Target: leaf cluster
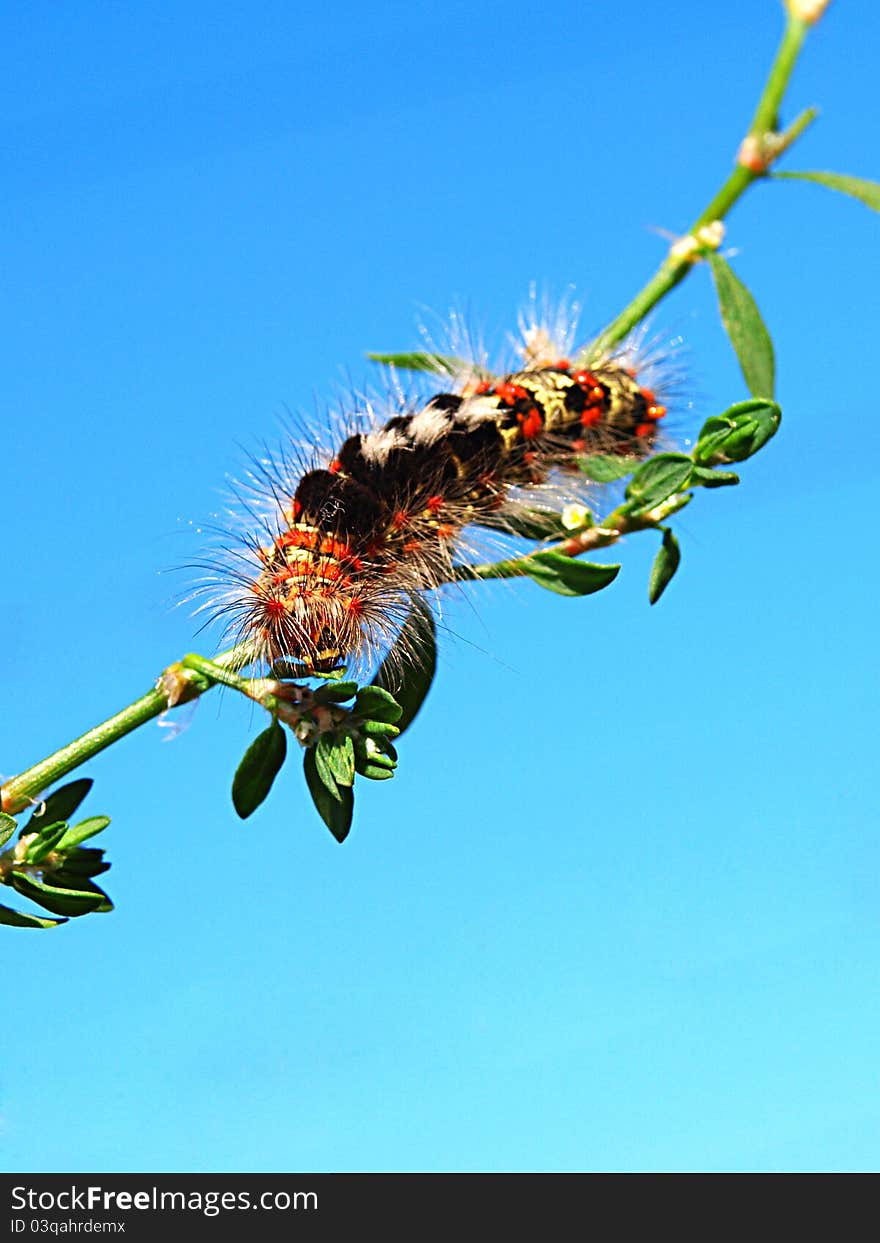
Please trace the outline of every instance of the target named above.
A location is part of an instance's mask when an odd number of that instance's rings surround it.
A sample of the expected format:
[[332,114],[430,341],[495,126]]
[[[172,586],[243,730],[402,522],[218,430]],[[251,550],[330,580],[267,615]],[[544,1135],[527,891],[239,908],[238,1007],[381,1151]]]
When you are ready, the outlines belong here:
[[[436,669],[436,631],[429,608],[417,600],[406,629],[415,635],[414,654],[402,668],[389,658],[379,667],[371,684],[364,686],[331,674],[309,699],[309,712],[315,722],[323,718],[317,710],[333,706],[332,724],[307,733],[303,761],[305,781],[316,810],[337,841],[343,842],[351,829],[356,777],[380,782],[393,777],[399,759],[393,741],[410,726],[428,694]],[[266,798],[288,755],[287,731],[277,718],[250,744],[235,773],[232,789],[233,804],[240,818],[249,817]]]
[[14,844],[8,846],[18,827],[15,817],[0,812],[0,847],[7,847],[0,856],[0,881],[53,916],[49,918],[0,905],[0,924],[29,928],[48,928],[64,923],[69,919],[96,912],[109,912],[114,904],[93,879],[110,869],[103,850],[84,846],[84,842],[102,832],[111,823],[107,816],[95,816],[71,824],[70,820],[93,784],[91,779],[78,779],[56,790],[34,812],[20,831]]

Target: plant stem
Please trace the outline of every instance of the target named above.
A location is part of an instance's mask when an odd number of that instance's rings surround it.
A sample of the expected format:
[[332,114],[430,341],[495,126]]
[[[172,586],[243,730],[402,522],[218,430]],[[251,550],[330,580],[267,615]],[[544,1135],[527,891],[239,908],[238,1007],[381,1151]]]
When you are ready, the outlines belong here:
[[[699,251],[689,255],[669,254],[652,278],[624,309],[599,335],[589,349],[587,361],[604,357],[639,324],[662,299],[684,279],[700,256]],[[789,13],[781,42],[746,137],[753,139],[760,151],[774,131],[781,103],[809,27],[805,22]],[[777,145],[768,155],[765,166],[759,169],[750,168],[739,162],[688,231],[692,237],[703,227],[724,219],[748,187],[756,180],[765,176],[768,165],[801,134],[815,117],[815,109],[805,112],[783,137],[784,145]]]
[[[20,811],[55,782],[121,738],[175,705],[198,697],[221,680],[211,666],[234,673],[249,664],[251,654],[244,643],[207,662],[194,656],[165,672],[172,677],[173,691],[169,691],[164,676],[154,688],[119,712],[0,787],[0,810],[11,813]],[[690,235],[712,222],[723,220],[751,183],[764,176],[771,162],[799,136],[816,115],[809,109],[782,135],[774,134],[779,108],[810,24],[789,13],[784,34],[747,135],[766,156],[762,167],[752,169],[739,162],[692,227]],[[699,248],[690,255],[670,254],[644,288],[603,331],[590,349],[590,358],[607,354],[685,277],[701,254]],[[606,519],[606,525],[590,528],[557,544],[553,550],[574,555],[613,543],[623,534],[655,523],[654,519],[635,522],[615,513]],[[521,566],[526,557],[491,565],[459,567],[456,576],[461,579],[483,579],[519,576],[526,572]]]
[[[161,683],[117,713],[4,784],[0,789],[0,810],[14,814],[24,809],[51,785],[101,751],[171,707],[198,697],[217,682],[203,673],[181,668],[178,677],[178,688],[172,702]],[[221,668],[231,669],[243,667],[247,654],[245,645],[239,645],[217,657],[213,663]]]

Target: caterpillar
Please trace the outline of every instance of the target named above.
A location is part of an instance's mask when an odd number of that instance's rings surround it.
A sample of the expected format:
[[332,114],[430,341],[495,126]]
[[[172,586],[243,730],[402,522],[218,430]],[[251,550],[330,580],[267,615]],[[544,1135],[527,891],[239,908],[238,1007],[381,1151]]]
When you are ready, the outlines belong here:
[[514,511],[523,489],[539,489],[560,472],[578,472],[578,458],[599,453],[643,459],[652,452],[666,408],[652,390],[641,384],[626,355],[583,366],[553,354],[549,334],[527,333],[521,369],[494,378],[467,368],[444,390],[367,430],[350,433],[324,464],[271,481],[274,514],[267,539],[251,535],[231,575],[232,587],[217,613],[225,613],[237,640],[247,640],[262,663],[290,662],[307,671],[327,674],[346,660],[363,665],[387,647],[392,635],[405,647],[413,597],[451,580],[463,530],[477,523],[504,530],[506,514]]

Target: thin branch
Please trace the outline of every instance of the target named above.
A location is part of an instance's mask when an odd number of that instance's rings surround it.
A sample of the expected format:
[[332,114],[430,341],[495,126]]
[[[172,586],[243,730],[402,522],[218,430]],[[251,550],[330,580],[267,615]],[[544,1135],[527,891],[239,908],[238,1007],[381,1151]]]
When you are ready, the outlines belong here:
[[[783,146],[775,131],[781,103],[809,27],[807,22],[796,16],[789,10],[785,29],[750,127],[741,147],[736,166],[688,231],[687,238],[696,240],[692,248],[677,243],[651,279],[623,310],[599,335],[590,347],[586,361],[604,357],[638,325],[662,299],[684,279],[703,252],[698,240],[701,230],[723,220],[753,182],[765,176],[770,165],[803,131],[816,116],[815,109],[804,113],[787,134]],[[757,153],[750,163],[744,163],[751,151]]]

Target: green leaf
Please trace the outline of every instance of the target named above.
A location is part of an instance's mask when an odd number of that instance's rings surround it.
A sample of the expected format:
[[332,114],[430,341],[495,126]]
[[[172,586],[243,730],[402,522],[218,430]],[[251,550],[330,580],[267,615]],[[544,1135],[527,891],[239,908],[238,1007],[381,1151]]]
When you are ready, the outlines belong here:
[[621,565],[605,565],[579,560],[560,553],[548,550],[525,558],[519,563],[527,574],[542,587],[567,596],[582,596],[594,593],[608,586],[618,574]]
[[350,830],[353,812],[354,800],[353,790],[347,786],[340,789],[335,796],[330,793],[322,777],[318,774],[316,748],[308,748],[304,755],[304,772],[308,788],[317,811],[338,842],[344,841]]
[[355,696],[358,690],[358,683],[350,681],[332,681],[324,684],[315,691],[313,699],[316,704],[341,703],[351,699]]
[[247,749],[235,773],[232,788],[232,801],[238,816],[243,819],[249,817],[261,804],[267,796],[286,756],[287,748],[286,734],[276,719],[272,724],[255,739]]
[[3,847],[13,834],[17,826],[16,820],[11,816],[5,813],[0,813],[0,847]]
[[111,822],[110,818],[105,816],[96,816],[88,818],[69,828],[58,844],[60,850],[66,851],[78,846],[83,841],[103,831]]
[[433,352],[418,351],[399,353],[367,353],[367,358],[375,362],[396,367],[398,369],[445,375],[454,375],[469,370],[482,372],[483,370],[458,358],[445,356]]
[[632,459],[610,455],[593,455],[585,458],[579,458],[577,463],[581,471],[594,482],[603,483],[613,482],[633,473],[638,463]]
[[775,402],[759,399],[751,399],[734,405],[721,415],[708,419],[701,430],[693,454],[694,461],[701,467],[743,461],[755,454],[777,431],[781,421],[781,410]]
[[772,398],[774,391],[774,352],[771,338],[752,295],[727,262],[716,252],[709,252],[708,256],[718,298],[722,321],[735,352],[750,392],[757,397]]
[[398,765],[398,758],[395,751],[386,756],[384,751],[370,751],[361,760],[359,756],[356,762],[363,763],[364,768],[384,768],[386,772],[393,772]]
[[681,555],[677,540],[671,529],[664,529],[662,542],[654,561],[649,579],[649,601],[651,605],[655,604],[660,598],[677,570],[680,563]]
[[823,171],[808,171],[804,172],[784,172],[771,174],[776,179],[803,180],[813,182],[855,198],[874,210],[880,212],[880,183],[854,176]]
[[49,919],[19,912],[5,906],[0,906],[0,925],[30,928],[47,928],[56,927],[68,921],[64,918],[54,919]]
[[735,472],[716,470],[697,465],[693,471],[690,482],[690,486],[701,486],[707,488],[714,488],[738,485],[741,479]]
[[338,788],[352,785],[354,777],[354,748],[350,734],[337,737],[331,734],[322,734],[314,748],[317,773],[330,794],[339,801],[342,796]]
[[[404,628],[410,654],[402,659],[395,657],[395,651],[389,654],[378,669],[372,683],[373,688],[390,692],[402,713],[393,722],[402,733],[409,728],[424,703],[435,675],[437,662],[436,627],[430,606],[419,597],[415,597]],[[370,718],[375,720],[375,714],[370,713]]]
[[94,908],[95,912],[106,913],[114,910],[114,904],[107,894],[89,878],[83,876],[76,872],[60,869],[51,873],[51,882],[54,887],[78,894],[87,894],[95,896],[99,899],[99,904]]
[[357,723],[357,727],[364,736],[377,737],[385,736],[390,738],[399,736],[401,731],[397,726],[387,722],[368,720]]
[[322,735],[313,747],[308,748],[308,753],[313,753],[314,765],[317,778],[321,781],[329,795],[339,802],[342,798],[329,759],[328,751],[332,744],[332,739],[329,744],[324,741],[326,736]]
[[22,835],[39,831],[41,824],[50,824],[60,821],[70,821],[73,814],[89,792],[93,784],[93,779],[81,778],[69,783],[50,794],[44,802],[41,815],[33,814],[22,831]]
[[666,453],[652,457],[639,466],[626,489],[626,498],[640,509],[649,510],[687,488],[693,469],[693,460],[686,455],[677,453]]
[[361,775],[372,780],[385,780],[393,776],[397,763],[397,752],[389,740],[381,738],[359,739],[355,749],[355,761],[356,771]]
[[354,750],[352,738],[348,734],[338,737],[328,734],[322,734],[315,748],[317,761],[325,766],[337,787],[350,787],[354,779]]
[[403,709],[390,692],[374,683],[362,688],[358,693],[355,703],[354,714],[372,721],[386,721],[390,723],[395,723],[400,720],[403,714]]
[[55,848],[60,842],[68,831],[68,824],[63,821],[52,824],[47,824],[29,844],[25,854],[25,862],[32,865],[42,862]]
[[365,766],[372,765],[392,771],[396,766],[398,761],[397,751],[389,738],[378,737],[358,737],[354,740],[355,760],[356,772],[362,772]]
[[[75,847],[64,859],[62,866],[64,872],[88,878],[98,875],[109,870],[111,865],[103,860],[104,850]],[[53,882],[56,872],[54,868],[52,874]]]
[[335,681],[340,681],[345,677],[347,670],[347,666],[338,666],[337,668],[329,671],[308,671],[306,675],[311,678]]
[[667,519],[691,503],[693,498],[693,494],[691,492],[678,494],[663,504],[662,511],[662,519]]
[[105,894],[88,891],[77,891],[53,886],[22,873],[13,871],[10,876],[10,883],[18,892],[54,914],[75,917],[94,912],[107,901]]

